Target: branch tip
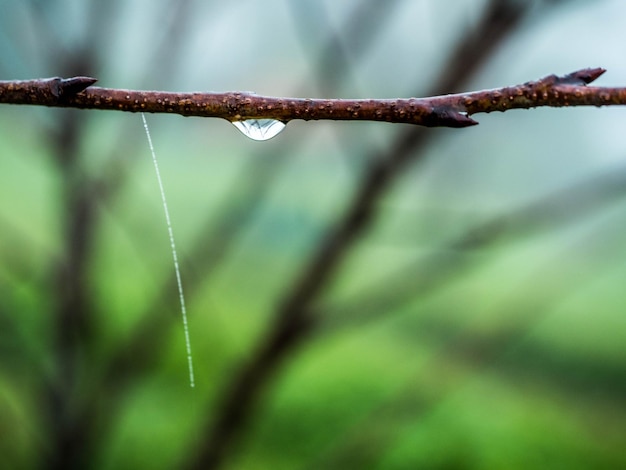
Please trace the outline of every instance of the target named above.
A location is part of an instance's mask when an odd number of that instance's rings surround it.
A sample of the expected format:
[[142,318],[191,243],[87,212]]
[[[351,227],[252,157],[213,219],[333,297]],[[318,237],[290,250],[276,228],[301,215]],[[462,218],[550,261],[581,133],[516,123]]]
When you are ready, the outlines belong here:
[[561,78],[562,84],[579,85],[586,85],[591,83],[607,71],[603,68],[586,68],[571,73]]

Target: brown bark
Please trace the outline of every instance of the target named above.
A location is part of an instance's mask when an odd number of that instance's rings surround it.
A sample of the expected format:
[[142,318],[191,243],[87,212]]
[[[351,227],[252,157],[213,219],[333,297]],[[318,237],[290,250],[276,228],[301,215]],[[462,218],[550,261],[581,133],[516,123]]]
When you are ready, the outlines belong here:
[[185,116],[216,117],[232,121],[252,119],[274,119],[284,122],[295,120],[356,120],[414,124],[430,127],[465,127],[478,124],[469,116],[474,114],[539,107],[591,106],[626,105],[626,87],[592,87],[587,86],[606,71],[600,68],[579,70],[564,76],[551,75],[538,80],[511,87],[422,98],[390,99],[318,99],[269,97],[246,92],[204,93],[199,92],[185,93],[112,89],[90,86],[97,80],[89,77],[55,78],[21,81],[0,81],[0,103],[127,111],[132,112],[171,113]]

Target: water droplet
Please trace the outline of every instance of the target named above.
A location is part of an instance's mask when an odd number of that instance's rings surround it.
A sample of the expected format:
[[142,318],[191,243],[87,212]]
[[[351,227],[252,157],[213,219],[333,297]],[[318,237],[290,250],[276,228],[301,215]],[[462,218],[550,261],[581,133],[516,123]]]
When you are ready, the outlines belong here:
[[272,119],[250,119],[242,121],[234,121],[231,123],[245,135],[253,140],[262,141],[270,139],[280,133],[286,126],[286,124],[280,121]]

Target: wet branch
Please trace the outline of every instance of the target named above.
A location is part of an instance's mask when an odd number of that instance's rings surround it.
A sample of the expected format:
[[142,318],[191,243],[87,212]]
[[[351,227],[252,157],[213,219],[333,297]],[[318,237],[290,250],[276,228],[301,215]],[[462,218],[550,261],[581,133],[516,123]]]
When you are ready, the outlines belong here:
[[21,81],[0,81],[0,103],[21,104],[88,109],[116,110],[130,112],[171,113],[185,116],[216,117],[232,121],[251,119],[274,119],[285,122],[293,120],[343,120],[380,121],[394,123],[406,123],[431,127],[465,127],[478,124],[470,115],[481,113],[541,107],[626,105],[626,87],[593,87],[587,86],[606,71],[601,68],[579,70],[564,76],[552,75],[516,86],[487,90],[422,98],[394,99],[317,99],[269,97],[246,92],[204,93],[199,92],[183,93],[110,89],[91,86],[98,80],[89,77],[55,78]]

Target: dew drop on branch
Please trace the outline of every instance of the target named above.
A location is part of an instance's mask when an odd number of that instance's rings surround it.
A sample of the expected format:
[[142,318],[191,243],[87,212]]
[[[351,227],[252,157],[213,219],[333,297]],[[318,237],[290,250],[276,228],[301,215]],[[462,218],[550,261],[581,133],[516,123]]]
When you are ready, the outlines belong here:
[[283,131],[286,126],[286,124],[280,121],[272,119],[250,119],[242,121],[233,121],[232,124],[245,135],[253,140],[262,141],[270,139]]

